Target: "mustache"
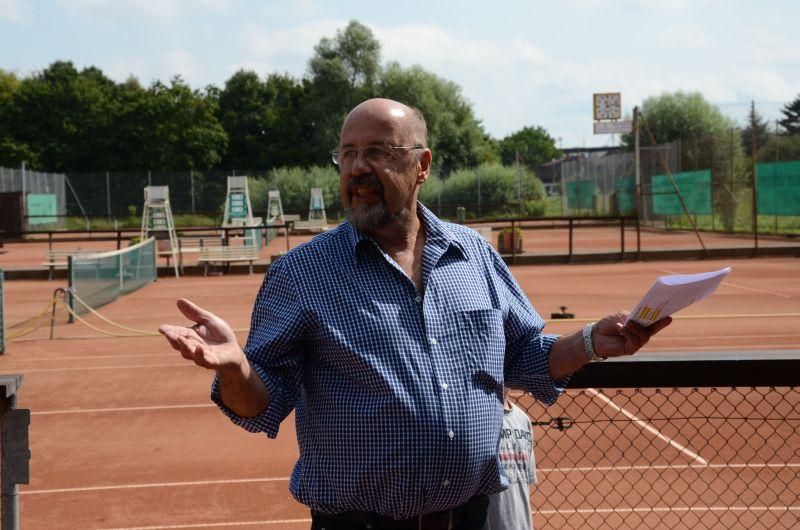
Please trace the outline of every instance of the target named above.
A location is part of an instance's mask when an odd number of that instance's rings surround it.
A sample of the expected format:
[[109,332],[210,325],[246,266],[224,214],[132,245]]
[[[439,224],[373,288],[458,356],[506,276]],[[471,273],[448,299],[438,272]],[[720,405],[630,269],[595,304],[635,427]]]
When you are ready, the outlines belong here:
[[380,180],[373,174],[366,174],[357,176],[350,179],[347,186],[348,192],[352,193],[355,186],[370,186],[375,188],[382,194],[384,191],[384,187]]

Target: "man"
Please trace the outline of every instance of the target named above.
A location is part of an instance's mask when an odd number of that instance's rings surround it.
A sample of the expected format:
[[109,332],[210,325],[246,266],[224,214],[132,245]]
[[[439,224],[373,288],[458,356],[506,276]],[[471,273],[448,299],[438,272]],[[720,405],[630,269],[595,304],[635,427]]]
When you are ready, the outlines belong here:
[[275,438],[281,421],[295,409],[300,456],[290,479],[292,496],[312,509],[312,529],[399,528],[486,529],[488,496],[507,487],[496,453],[502,414],[503,385],[529,391],[545,403],[552,403],[563,389],[569,375],[596,355],[605,357],[632,354],[669,322],[668,318],[647,329],[627,321],[624,313],[613,314],[582,332],[562,337],[542,334],[543,323],[497,253],[474,230],[440,221],[416,199],[430,172],[432,154],[426,146],[426,123],[419,112],[393,100],[373,99],[359,104],[346,118],[333,159],[339,165],[341,198],[349,221],[296,248],[272,264],[256,299],[248,340],[243,352],[230,327],[220,318],[182,298],[177,304],[182,313],[196,324],[190,328],[166,325],[160,328],[172,347],[201,367],[216,370],[211,397],[237,425]]

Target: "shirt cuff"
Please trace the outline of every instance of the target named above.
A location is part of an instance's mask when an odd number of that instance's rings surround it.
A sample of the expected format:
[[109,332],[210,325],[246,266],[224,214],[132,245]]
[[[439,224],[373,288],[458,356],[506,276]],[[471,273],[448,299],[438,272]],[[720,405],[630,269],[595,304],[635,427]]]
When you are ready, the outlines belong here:
[[211,399],[232,422],[250,432],[264,432],[268,437],[273,438],[277,436],[280,424],[291,411],[292,407],[287,406],[283,397],[282,386],[277,378],[271,377],[259,366],[251,364],[251,368],[255,371],[265,384],[269,395],[269,404],[260,414],[250,417],[244,417],[237,414],[223,403],[220,392],[218,376],[215,375],[211,388]]

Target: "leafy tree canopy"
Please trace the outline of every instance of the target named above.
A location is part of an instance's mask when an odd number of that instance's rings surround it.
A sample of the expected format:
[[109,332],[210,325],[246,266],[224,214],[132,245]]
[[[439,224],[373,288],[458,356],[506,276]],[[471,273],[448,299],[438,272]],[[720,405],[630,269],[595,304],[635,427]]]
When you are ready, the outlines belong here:
[[561,152],[556,146],[555,141],[543,127],[526,127],[505,137],[499,142],[499,146],[502,162],[508,166],[518,162],[526,165],[533,170],[542,164],[561,157]]

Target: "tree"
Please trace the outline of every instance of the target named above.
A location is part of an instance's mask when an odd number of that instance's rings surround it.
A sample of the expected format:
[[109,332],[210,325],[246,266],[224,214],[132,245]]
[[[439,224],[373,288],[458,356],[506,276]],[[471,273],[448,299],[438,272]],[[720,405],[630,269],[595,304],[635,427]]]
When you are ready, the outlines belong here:
[[800,133],[800,94],[792,102],[786,103],[780,112],[784,115],[784,119],[780,120],[779,123],[782,128],[785,135],[792,135]]
[[221,166],[227,168],[266,168],[264,153],[268,146],[264,131],[268,111],[266,89],[255,72],[240,70],[227,80],[219,95],[218,118],[229,139],[228,148],[221,160]]
[[38,165],[38,159],[26,144],[15,139],[13,132],[14,130],[12,119],[14,107],[14,98],[20,87],[21,82],[14,73],[0,69],[0,166],[16,167],[25,162],[33,166]]
[[146,120],[151,125],[151,134],[143,143],[143,160],[147,163],[147,167],[159,170],[202,170],[214,167],[220,160],[227,146],[228,139],[224,129],[215,116],[217,102],[211,90],[204,92],[193,90],[177,75],[171,81],[169,86],[156,81],[148,90],[145,112]]
[[305,119],[310,126],[311,136],[311,152],[314,163],[323,163],[327,161],[328,151],[334,147],[338,141],[339,130],[346,115],[357,103],[374,95],[374,87],[380,75],[380,44],[369,28],[355,21],[351,21],[343,31],[337,31],[335,38],[323,38],[315,48],[315,52],[308,64],[309,83],[308,88],[310,97],[306,106]]
[[[714,106],[706,101],[698,91],[690,93],[679,91],[646,98],[643,102],[641,111],[655,138],[656,143],[660,144],[682,139],[697,138],[713,136],[725,133],[735,126],[734,122],[729,118],[725,116]],[[625,135],[623,140],[632,146],[633,140],[631,135]],[[646,131],[643,137],[647,138]]]
[[112,119],[112,99],[114,83],[95,68],[87,68],[80,72],[69,62],[58,61],[52,64],[46,69],[22,81],[18,90],[14,93],[12,106],[6,117],[13,132],[13,141],[25,145],[36,161],[34,166],[51,171],[83,171],[92,169],[98,153],[104,151]]
[[471,106],[463,97],[459,86],[417,66],[405,69],[396,63],[390,63],[385,69],[377,91],[380,96],[397,100],[421,110],[427,121],[429,137],[429,144],[434,154],[433,163],[440,175],[446,177],[457,168],[472,167],[480,163],[497,161],[496,149],[490,138],[485,134],[479,121],[475,118]]
[[500,153],[503,164],[510,165],[514,164],[518,161],[517,156],[522,160],[518,160],[532,170],[544,163],[561,157],[561,153],[556,146],[555,141],[543,127],[526,127],[502,139],[499,144]]
[[748,113],[747,123],[745,127],[741,132],[742,147],[746,156],[753,156],[753,131],[755,128],[756,150],[766,145],[769,138],[768,125],[755,108],[752,108]]

